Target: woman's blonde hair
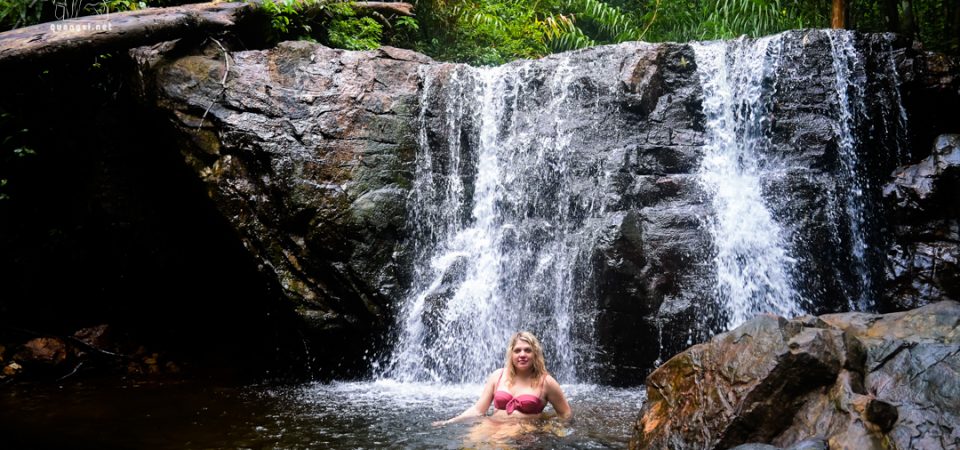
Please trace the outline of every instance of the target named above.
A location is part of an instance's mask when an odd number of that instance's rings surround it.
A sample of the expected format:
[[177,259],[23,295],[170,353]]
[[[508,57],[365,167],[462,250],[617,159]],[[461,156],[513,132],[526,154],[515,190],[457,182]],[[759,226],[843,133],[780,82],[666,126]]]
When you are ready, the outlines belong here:
[[506,349],[505,362],[505,370],[507,375],[508,385],[512,385],[515,372],[515,368],[512,361],[512,354],[514,347],[518,341],[523,341],[531,346],[533,353],[531,368],[533,377],[538,384],[543,381],[548,374],[546,369],[542,347],[537,338],[531,333],[527,331],[521,331],[516,333],[512,336]]

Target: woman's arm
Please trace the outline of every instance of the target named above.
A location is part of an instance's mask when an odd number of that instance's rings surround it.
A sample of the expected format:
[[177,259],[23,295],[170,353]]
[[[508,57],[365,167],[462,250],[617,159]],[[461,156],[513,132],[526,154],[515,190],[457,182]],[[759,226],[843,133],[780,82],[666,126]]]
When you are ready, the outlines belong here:
[[568,402],[562,389],[557,381],[553,377],[548,375],[545,381],[546,385],[545,388],[547,401],[552,405],[560,418],[566,420],[572,418],[572,410]]
[[498,369],[491,374],[488,378],[477,402],[459,415],[447,420],[433,422],[434,427],[462,421],[471,418],[484,416],[487,412],[493,399],[499,372],[504,369]]

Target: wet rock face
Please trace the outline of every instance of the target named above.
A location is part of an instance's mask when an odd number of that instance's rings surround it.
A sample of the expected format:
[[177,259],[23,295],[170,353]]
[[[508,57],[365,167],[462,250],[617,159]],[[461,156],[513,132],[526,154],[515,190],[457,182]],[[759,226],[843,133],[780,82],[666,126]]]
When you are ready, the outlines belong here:
[[[699,77],[696,56],[689,46],[663,45],[655,58],[643,59],[634,71],[637,86],[657,94],[644,96],[646,106],[624,119],[630,132],[612,142],[595,137],[580,151],[601,152],[627,144],[624,162],[617,174],[615,213],[609,217],[605,232],[597,242],[593,262],[598,306],[597,329],[599,343],[612,369],[607,384],[639,379],[656,363],[694,343],[702,341],[723,328],[723,311],[718,307],[714,244],[707,221],[715,212],[698,172],[706,144],[703,87]],[[769,128],[767,138],[754,144],[763,198],[775,221],[782,226],[788,251],[796,263],[793,286],[802,298],[816,300],[803,307],[820,314],[847,309],[853,296],[875,297],[860,281],[857,264],[867,264],[868,276],[881,276],[878,268],[883,255],[868,248],[864,263],[853,262],[849,223],[860,214],[866,242],[875,242],[883,226],[883,211],[874,207],[880,192],[866,189],[862,199],[869,206],[862,211],[849,211],[844,205],[855,175],[865,184],[897,166],[904,131],[898,121],[897,79],[890,53],[902,54],[904,44],[882,35],[856,36],[850,63],[861,70],[848,94],[859,117],[851,136],[861,150],[857,167],[846,167],[840,149],[837,69],[833,45],[841,45],[825,31],[784,33],[779,55],[766,80],[759,86],[767,100],[760,109],[770,120],[750,126]]]
[[960,295],[960,207],[957,201],[960,196],[960,135],[953,134],[938,136],[929,156],[918,163],[897,168],[891,176],[892,181],[883,187],[885,198],[894,213],[894,238],[888,252],[889,257],[886,264],[886,308],[891,309],[904,309],[920,306],[946,298],[957,299]]
[[606,367],[598,381],[611,384],[631,384],[641,379],[656,360],[684,347],[695,305],[707,303],[711,279],[702,263],[709,258],[710,238],[699,219],[710,212],[694,173],[702,156],[704,138],[699,108],[700,90],[692,48],[679,45],[661,45],[624,60],[621,79],[622,127],[630,132],[586,138],[578,151],[601,159],[605,157],[618,161],[611,192],[605,194],[614,200],[609,209],[616,212],[605,217],[592,253],[589,279],[595,285],[596,305],[596,340],[602,351],[598,361]]
[[648,399],[635,426],[630,448],[699,448],[722,449],[745,444],[771,444],[780,448],[798,445],[808,439],[825,438],[832,448],[880,449],[895,448],[954,449],[960,442],[960,432],[955,425],[960,417],[960,405],[954,400],[960,391],[960,380],[955,375],[960,363],[960,302],[944,301],[906,312],[886,314],[843,313],[789,320],[773,316],[761,316],[675,356],[647,377]]
[[143,91],[169,118],[178,135],[185,160],[204,182],[218,210],[233,224],[247,249],[260,261],[260,267],[279,287],[320,345],[326,348],[325,338],[353,341],[356,348],[366,348],[390,325],[389,305],[397,295],[403,270],[397,246],[404,234],[405,200],[409,188],[416,142],[414,129],[419,67],[431,60],[409,51],[386,48],[372,52],[346,52],[304,42],[285,42],[270,50],[233,52],[227,62],[217,45],[183,56],[171,43],[132,52],[140,66]]

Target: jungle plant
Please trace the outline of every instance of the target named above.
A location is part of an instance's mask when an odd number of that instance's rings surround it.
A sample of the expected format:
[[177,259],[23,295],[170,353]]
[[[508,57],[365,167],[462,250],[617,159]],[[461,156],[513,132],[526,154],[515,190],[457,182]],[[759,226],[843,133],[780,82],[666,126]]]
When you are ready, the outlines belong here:
[[[559,6],[563,13],[559,22],[564,25],[559,28],[559,33],[551,32],[551,36],[558,36],[561,40],[566,34],[573,35],[590,36],[590,41],[606,43],[614,43],[640,39],[642,27],[632,16],[605,2],[598,0],[564,0]],[[576,42],[577,38],[570,38],[569,41]],[[574,24],[575,20],[580,24]]]
[[299,2],[295,0],[264,0],[260,5],[261,10],[266,14],[269,19],[273,33],[279,38],[285,37],[294,34],[300,36],[306,33],[308,36],[312,29],[303,22],[299,9],[295,7]]
[[[270,28],[268,41],[276,42],[282,40],[308,40],[322,43],[332,47],[353,50],[369,50],[379,47],[385,38],[383,22],[390,25],[386,18],[379,16],[380,22],[372,17],[358,15],[349,1],[329,0],[264,0],[260,5],[260,11],[264,13],[269,20]],[[402,21],[395,18],[396,27],[391,26],[390,37],[400,33],[399,39],[405,39],[411,43],[410,33],[416,33],[417,27],[414,18],[404,17]]]
[[650,39],[660,41],[673,41],[706,40],[728,38],[744,35],[756,37],[795,28],[816,27],[825,27],[828,23],[828,8],[823,5],[805,0],[714,0],[671,2],[662,2],[651,0],[647,4],[657,9],[657,19],[652,23]]
[[0,29],[5,30],[31,25],[41,22],[44,15],[44,6],[45,2],[42,0],[0,0]]
[[29,131],[16,117],[6,111],[0,114],[0,136],[4,136],[0,142],[0,160],[2,164],[0,168],[0,200],[7,200],[11,197],[8,192],[11,177],[25,160],[35,155],[35,151],[26,144]]
[[368,50],[380,47],[383,30],[381,24],[370,17],[357,17],[353,9],[347,3],[335,3],[330,5],[331,18],[327,25],[327,41],[331,46],[351,50]]

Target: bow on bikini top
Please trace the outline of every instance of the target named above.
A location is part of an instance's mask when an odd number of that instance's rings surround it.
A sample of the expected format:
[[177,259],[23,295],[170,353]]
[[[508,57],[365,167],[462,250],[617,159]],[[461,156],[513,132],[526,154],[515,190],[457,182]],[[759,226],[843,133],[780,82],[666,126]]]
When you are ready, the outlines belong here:
[[[538,414],[542,412],[546,405],[544,401],[538,396],[530,394],[523,394],[515,397],[509,392],[502,390],[496,390],[493,401],[495,409],[504,410],[509,414],[518,411],[525,414]],[[503,374],[501,370],[500,378],[497,383],[498,387]]]

